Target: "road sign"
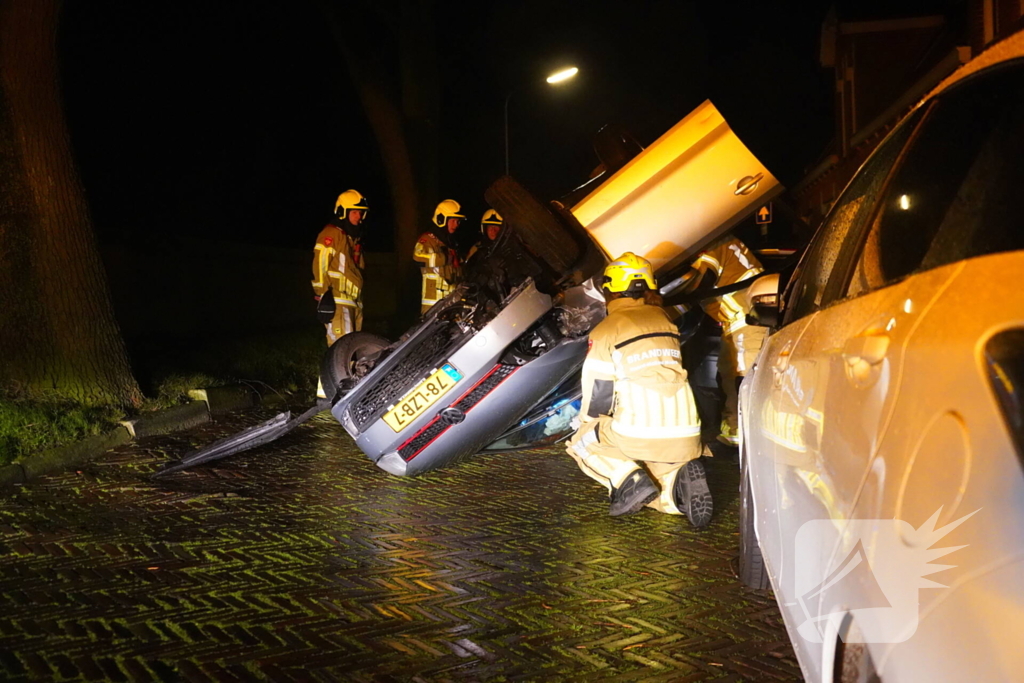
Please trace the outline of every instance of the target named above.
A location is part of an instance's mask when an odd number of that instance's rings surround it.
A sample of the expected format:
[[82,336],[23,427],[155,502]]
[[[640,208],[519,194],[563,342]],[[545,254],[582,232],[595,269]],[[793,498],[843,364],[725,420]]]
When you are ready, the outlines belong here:
[[772,204],[771,202],[761,207],[756,214],[756,224],[768,224],[772,222],[772,217],[773,213],[772,208]]

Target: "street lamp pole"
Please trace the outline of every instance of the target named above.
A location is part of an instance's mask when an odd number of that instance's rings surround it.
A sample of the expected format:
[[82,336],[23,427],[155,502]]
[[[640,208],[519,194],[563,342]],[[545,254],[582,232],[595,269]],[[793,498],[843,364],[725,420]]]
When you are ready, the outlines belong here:
[[509,134],[508,115],[509,101],[514,91],[509,91],[505,98],[504,105],[504,133],[505,155],[505,175],[510,175],[509,149]]
[[[514,88],[507,93],[504,102],[504,134],[505,156],[505,174],[510,175],[509,134],[509,103],[512,96],[518,88]],[[553,85],[561,83],[571,79],[578,73],[578,67],[570,67],[559,71],[550,75],[545,79],[547,83]]]

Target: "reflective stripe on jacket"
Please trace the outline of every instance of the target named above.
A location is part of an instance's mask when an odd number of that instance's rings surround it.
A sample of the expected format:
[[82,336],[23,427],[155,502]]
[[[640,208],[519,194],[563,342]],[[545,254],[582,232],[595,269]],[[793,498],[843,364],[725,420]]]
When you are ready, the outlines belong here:
[[587,422],[606,415],[611,417],[611,429],[617,434],[626,454],[632,459],[671,462],[689,459],[692,455],[680,458],[680,454],[699,449],[700,424],[686,372],[682,365],[678,331],[664,310],[635,299],[623,298],[611,301],[608,306],[608,316],[591,331],[590,338],[591,347],[583,366],[582,377],[583,398],[580,421]]
[[418,240],[414,248],[413,259],[421,266],[422,282],[422,292],[421,303],[425,306],[431,306],[445,297],[462,279],[461,265],[456,252],[441,241],[438,237],[431,233],[425,233]]
[[362,268],[365,266],[359,244],[340,228],[332,224],[327,224],[320,233],[315,246],[312,267],[313,279],[311,283],[316,296],[320,297],[331,287],[336,305],[354,308],[361,308],[361,292],[363,285]]
[[[715,288],[724,287],[750,278],[763,272],[763,267],[750,250],[739,240],[731,238],[714,245],[700,254],[692,266],[699,273],[692,281],[692,287],[696,287],[707,272],[716,273]],[[702,305],[706,313],[722,324],[724,333],[732,333],[745,326],[746,316],[750,309],[750,303],[745,289],[704,302]]]

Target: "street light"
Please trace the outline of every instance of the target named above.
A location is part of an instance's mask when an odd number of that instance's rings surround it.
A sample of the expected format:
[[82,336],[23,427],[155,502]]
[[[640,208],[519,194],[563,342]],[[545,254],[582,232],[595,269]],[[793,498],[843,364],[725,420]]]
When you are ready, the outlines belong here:
[[579,70],[577,67],[570,67],[557,72],[547,77],[546,82],[550,84],[556,84],[567,80],[575,76]]
[[[509,156],[509,139],[508,108],[510,99],[515,90],[514,88],[506,96],[504,104],[504,128],[505,150],[505,174],[509,175],[510,171]],[[573,66],[558,71],[550,75],[545,79],[548,84],[555,85],[566,82],[576,76],[579,70],[577,67]]]

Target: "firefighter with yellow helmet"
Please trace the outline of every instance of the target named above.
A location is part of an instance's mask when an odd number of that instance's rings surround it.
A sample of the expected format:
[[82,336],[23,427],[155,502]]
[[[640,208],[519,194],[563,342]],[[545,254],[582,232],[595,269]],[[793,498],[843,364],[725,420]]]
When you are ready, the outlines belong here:
[[414,248],[413,259],[420,265],[422,278],[421,305],[421,313],[425,313],[434,305],[446,296],[462,279],[462,268],[455,246],[455,233],[465,216],[461,212],[461,205],[453,199],[446,199],[439,203],[434,211],[431,230],[421,235]]
[[333,297],[333,316],[329,319],[322,319],[327,329],[327,339],[329,347],[342,335],[361,330],[363,313],[361,300],[364,262],[360,242],[362,228],[368,209],[366,198],[358,191],[350,188],[339,195],[335,204],[334,216],[321,231],[316,241],[312,268],[313,276],[312,285],[316,300],[322,304],[317,309],[330,311],[329,302],[322,301],[324,296]]
[[496,210],[492,209],[488,209],[483,215],[481,219],[481,231],[482,237],[477,243],[472,246],[466,258],[467,262],[473,259],[474,255],[481,251],[486,252],[489,247],[497,240],[498,236],[503,228],[503,220]]
[[700,456],[704,453],[700,438],[700,425],[694,400],[682,363],[678,330],[662,307],[650,262],[628,251],[605,268],[602,287],[608,314],[590,333],[590,348],[582,369],[583,396],[578,429],[566,448],[584,473],[604,485],[609,492],[611,516],[631,515],[646,506],[668,514],[683,514],[698,528],[708,525],[712,512],[712,502]]
[[[727,445],[738,446],[738,386],[753,364],[764,341],[766,327],[746,325],[746,316],[752,307],[746,289],[701,302],[705,312],[722,325],[722,342],[718,365],[725,401],[722,412],[721,430],[718,440]],[[763,272],[763,266],[743,242],[733,237],[727,237],[713,244],[699,255],[693,263],[682,291],[692,291],[699,286],[721,288],[752,278]]]

